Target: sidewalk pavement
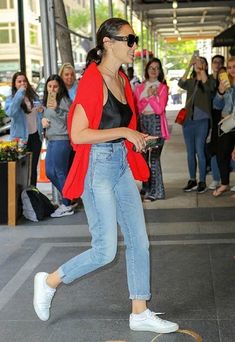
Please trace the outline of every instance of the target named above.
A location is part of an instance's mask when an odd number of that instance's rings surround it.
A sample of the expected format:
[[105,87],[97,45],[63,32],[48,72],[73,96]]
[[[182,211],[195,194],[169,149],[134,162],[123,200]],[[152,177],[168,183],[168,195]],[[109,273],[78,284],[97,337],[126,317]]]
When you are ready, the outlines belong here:
[[[182,138],[181,127],[173,123],[177,111],[168,108],[168,116],[172,132],[172,139],[164,145],[162,159],[162,165],[166,191],[166,199],[144,204],[146,222],[151,244],[151,276],[152,297],[150,309],[167,313],[162,317],[178,322],[183,330],[174,334],[164,335],[144,332],[138,333],[128,329],[128,317],[130,306],[126,281],[123,240],[119,232],[119,250],[116,260],[110,265],[67,286],[60,286],[53,302],[51,317],[47,323],[39,321],[32,308],[33,278],[37,271],[52,271],[69,258],[90,247],[90,240],[85,213],[82,207],[78,208],[75,215],[58,219],[49,219],[36,223],[22,219],[19,225],[14,228],[0,225],[0,342],[102,342],[113,341],[144,342],[159,341],[174,342],[178,341],[231,342],[235,341],[235,266],[234,262],[235,248],[235,203],[229,192],[218,198],[213,198],[210,190],[201,195],[194,192],[185,194],[182,190],[188,179],[185,148]],[[39,188],[51,197],[51,187],[47,184],[40,184]],[[235,184],[234,172],[231,177],[231,185]],[[208,185],[211,180],[210,174],[207,180]]]

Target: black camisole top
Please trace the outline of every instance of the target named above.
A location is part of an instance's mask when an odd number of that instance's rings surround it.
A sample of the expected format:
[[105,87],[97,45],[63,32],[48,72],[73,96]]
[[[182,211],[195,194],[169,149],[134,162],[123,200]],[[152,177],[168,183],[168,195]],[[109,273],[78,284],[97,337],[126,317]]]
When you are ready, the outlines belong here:
[[[108,88],[106,84],[106,86],[108,91],[108,96],[107,101],[104,106],[103,109],[101,121],[99,127],[99,129],[106,129],[122,127],[128,127],[129,124],[132,116],[132,111],[129,105],[128,104],[124,104],[117,99]],[[118,140],[110,141],[111,142],[118,142],[124,139],[116,139]]]

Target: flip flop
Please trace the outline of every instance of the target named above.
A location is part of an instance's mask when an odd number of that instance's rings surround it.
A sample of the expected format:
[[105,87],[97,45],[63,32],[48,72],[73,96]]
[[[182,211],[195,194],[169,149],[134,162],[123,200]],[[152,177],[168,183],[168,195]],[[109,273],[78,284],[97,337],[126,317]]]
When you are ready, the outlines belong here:
[[229,191],[228,187],[224,188],[225,187],[221,186],[220,187],[213,191],[213,195],[214,197],[218,197],[222,195],[224,193],[228,191]]

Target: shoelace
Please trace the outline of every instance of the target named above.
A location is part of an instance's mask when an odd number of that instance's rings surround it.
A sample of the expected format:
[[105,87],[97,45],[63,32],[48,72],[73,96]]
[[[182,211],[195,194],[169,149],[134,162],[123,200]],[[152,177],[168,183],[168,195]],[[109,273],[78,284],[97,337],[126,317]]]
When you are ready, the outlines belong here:
[[164,324],[169,324],[169,322],[165,320],[164,320],[157,316],[157,315],[162,314],[164,313],[158,313],[151,311],[149,311],[149,317],[154,320],[159,321]]

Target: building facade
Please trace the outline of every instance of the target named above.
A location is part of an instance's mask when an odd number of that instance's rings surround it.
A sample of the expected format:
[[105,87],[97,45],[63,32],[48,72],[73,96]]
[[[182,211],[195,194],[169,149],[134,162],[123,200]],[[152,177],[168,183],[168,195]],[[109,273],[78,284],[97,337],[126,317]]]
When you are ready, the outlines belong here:
[[[0,84],[10,84],[12,76],[16,71],[20,70],[20,56],[19,39],[18,16],[18,0],[0,0]],[[40,18],[40,0],[23,0],[24,20],[25,41],[26,61],[26,72],[30,81],[36,85],[38,83],[43,64],[42,42]],[[75,36],[71,35],[71,39],[72,43],[75,63],[81,63],[85,61],[86,55],[86,51],[80,46],[79,39]],[[67,15],[71,14],[73,10],[78,10],[86,7],[89,1],[87,0],[65,0],[64,2]]]

